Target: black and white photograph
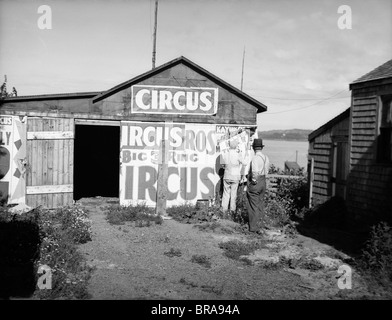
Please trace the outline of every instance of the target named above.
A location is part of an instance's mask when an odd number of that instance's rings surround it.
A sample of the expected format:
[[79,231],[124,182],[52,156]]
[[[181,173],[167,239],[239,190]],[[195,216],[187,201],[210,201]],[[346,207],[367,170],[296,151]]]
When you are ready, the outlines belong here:
[[111,0],[0,0],[0,300],[132,300],[132,312],[140,318],[250,317],[256,301],[392,300],[392,0],[337,0]]

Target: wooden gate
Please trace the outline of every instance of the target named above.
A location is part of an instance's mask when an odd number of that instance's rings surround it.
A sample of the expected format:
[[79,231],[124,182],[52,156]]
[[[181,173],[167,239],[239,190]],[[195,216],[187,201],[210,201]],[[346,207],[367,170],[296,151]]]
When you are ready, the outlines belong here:
[[74,134],[74,120],[63,118],[43,118],[28,118],[27,125],[27,170],[26,193],[26,204],[32,207],[41,206],[48,208],[55,208],[73,203],[73,180]]

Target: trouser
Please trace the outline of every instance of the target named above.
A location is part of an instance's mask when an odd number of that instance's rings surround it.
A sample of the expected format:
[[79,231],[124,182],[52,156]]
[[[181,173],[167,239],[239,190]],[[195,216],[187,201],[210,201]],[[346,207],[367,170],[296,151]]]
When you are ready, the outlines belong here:
[[260,176],[256,179],[257,183],[253,184],[248,180],[247,195],[247,206],[249,221],[249,230],[253,232],[259,230],[259,227],[263,227],[261,218],[264,217],[264,197],[266,190],[266,180],[265,176]]
[[236,208],[236,204],[237,192],[239,183],[240,182],[235,180],[223,179],[224,187],[222,201],[222,208],[225,213],[228,210],[229,206],[229,201],[230,203],[230,210],[235,212]]

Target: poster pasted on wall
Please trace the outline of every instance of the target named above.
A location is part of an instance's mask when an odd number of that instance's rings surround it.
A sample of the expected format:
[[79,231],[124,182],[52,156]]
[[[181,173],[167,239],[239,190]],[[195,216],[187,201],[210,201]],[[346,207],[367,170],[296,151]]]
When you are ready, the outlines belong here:
[[[222,130],[223,126],[218,130],[217,125],[209,124],[169,123],[122,121],[121,126],[121,145],[120,202],[123,206],[143,202],[150,206],[154,206],[156,202],[157,189],[158,167],[161,160],[161,146],[162,140],[166,140],[168,162],[168,174],[167,185],[168,189],[167,200],[167,206],[182,204],[186,202],[193,203],[200,199],[211,200],[215,197],[215,188],[219,180],[218,170],[220,166],[220,148],[218,142],[219,138],[223,139]],[[242,130],[243,134],[238,134],[237,138],[243,140],[243,147],[248,146],[249,136],[247,130]]]
[[7,199],[7,204],[20,203],[25,203],[26,170],[25,168],[26,160],[26,117],[10,116],[0,116],[0,199]]

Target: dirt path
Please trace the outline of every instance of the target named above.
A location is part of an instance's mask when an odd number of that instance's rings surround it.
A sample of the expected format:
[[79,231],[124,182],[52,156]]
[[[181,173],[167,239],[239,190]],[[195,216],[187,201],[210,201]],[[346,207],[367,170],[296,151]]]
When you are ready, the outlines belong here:
[[[243,241],[252,241],[254,237],[234,231],[234,223],[225,221],[225,228],[233,230],[231,234],[223,233],[218,230],[208,232],[202,231],[193,225],[180,223],[173,220],[164,220],[163,225],[153,225],[149,227],[135,227],[131,222],[121,226],[110,225],[105,218],[104,209],[108,204],[106,199],[81,199],[80,203],[89,211],[92,222],[92,240],[80,247],[89,264],[96,268],[89,283],[89,291],[94,299],[205,299],[318,299],[339,298],[340,291],[337,285],[337,273],[336,260],[326,259],[322,254],[332,249],[312,239],[300,236],[293,239],[288,239],[278,233],[270,234],[270,238],[274,238],[267,248],[257,251],[248,258],[248,265],[242,261],[230,259],[225,256],[223,249],[219,248],[219,243],[235,239]],[[321,270],[314,271],[295,267],[266,267],[265,262],[277,262],[282,255],[287,257],[296,256],[321,256],[325,267]],[[192,262],[193,255],[206,255],[211,263],[211,267]],[[179,250],[181,256],[172,256],[164,255],[172,249]]]

